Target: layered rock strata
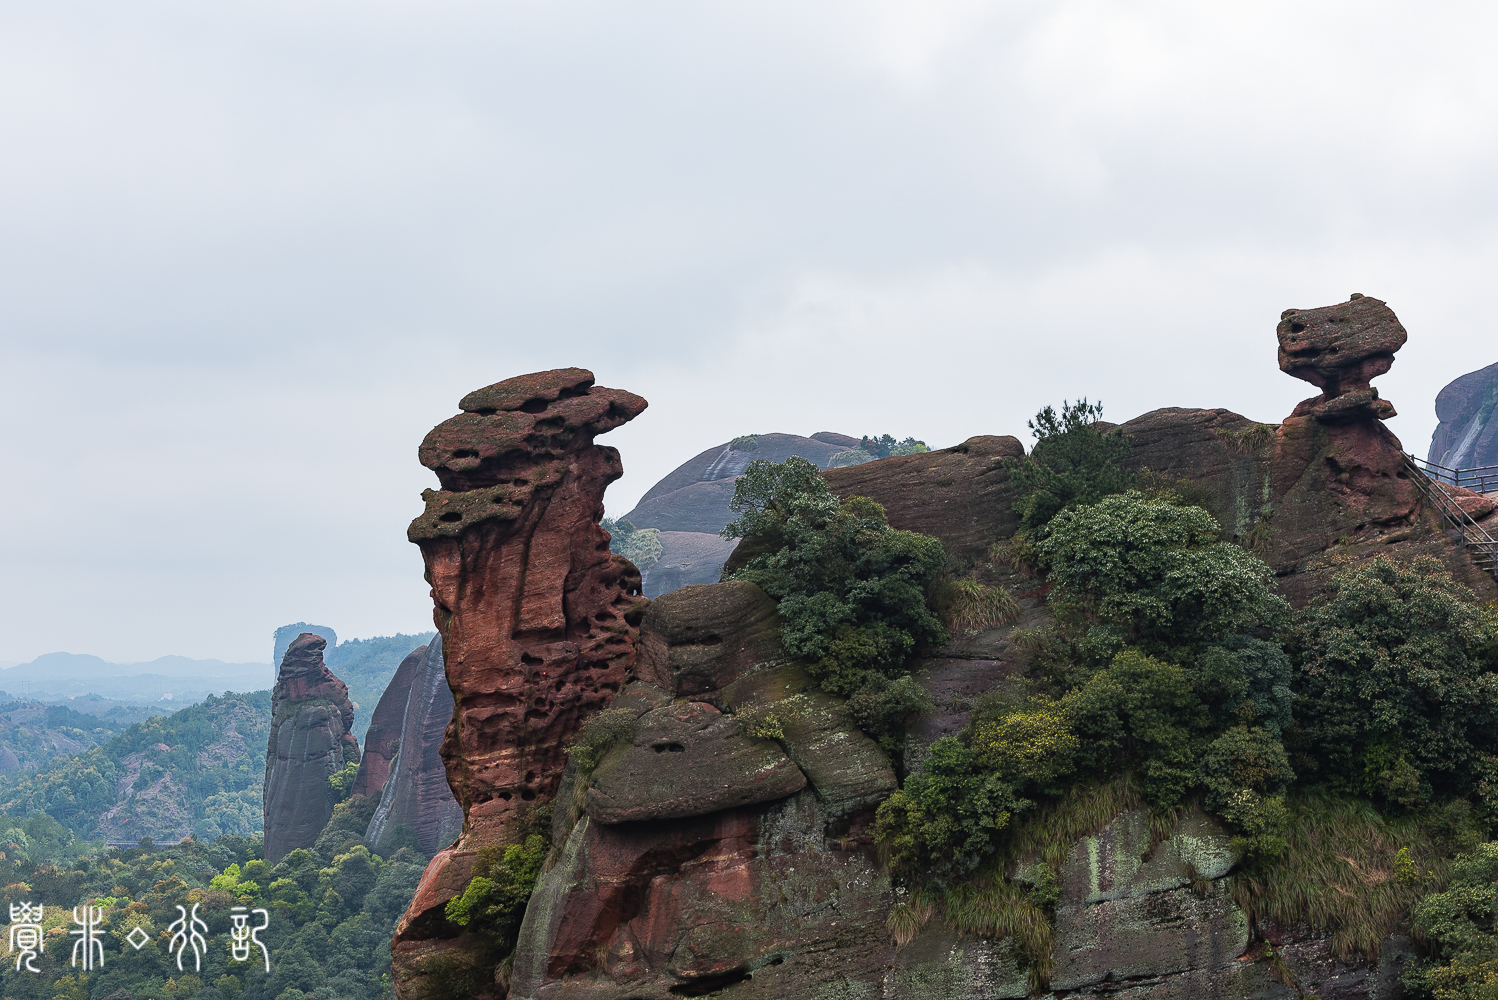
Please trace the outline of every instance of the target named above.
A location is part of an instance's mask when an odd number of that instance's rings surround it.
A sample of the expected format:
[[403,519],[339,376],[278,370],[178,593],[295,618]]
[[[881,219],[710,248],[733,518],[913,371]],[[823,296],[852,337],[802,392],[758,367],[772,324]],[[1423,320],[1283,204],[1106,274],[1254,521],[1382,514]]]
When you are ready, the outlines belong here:
[[492,967],[502,956],[490,955],[445,920],[443,908],[470,880],[478,848],[520,840],[555,794],[564,761],[563,747],[583,717],[607,706],[628,679],[634,662],[636,627],[643,608],[638,571],[626,560],[609,554],[607,535],[599,526],[604,488],[623,473],[617,450],[593,444],[594,438],[643,412],[646,401],[628,392],[597,387],[590,371],[563,369],[506,380],[470,393],[459,402],[461,413],[434,428],[419,447],[420,462],[437,474],[441,489],[424,491],[425,512],[411,523],[407,537],[421,548],[455,708],[441,747],[449,784],[463,812],[462,835],[432,860],[394,938],[394,979],[401,998],[430,997],[455,966],[467,968],[493,991]]
[[[366,733],[362,759],[351,793],[355,795],[378,794],[384,789],[399,748],[413,678],[427,651],[428,646],[417,646],[403,659],[379,700]],[[451,702],[449,697],[447,708],[450,716]]]
[[[406,683],[404,703],[398,724],[391,736],[397,749],[379,802],[364,838],[372,850],[386,856],[412,837],[421,851],[430,857],[451,844],[462,830],[463,813],[449,786],[440,747],[453,714],[454,700],[447,683],[440,636],[404,660],[396,679],[413,657],[418,657]],[[372,753],[366,748],[366,762]]]
[[359,762],[359,747],[353,734],[354,712],[345,684],[330,672],[321,657],[327,642],[320,636],[303,632],[287,648],[272,695],[272,713],[263,796],[266,861],[274,863],[295,849],[312,846],[332,815],[336,799],[329,778],[348,764]]
[[539,881],[521,931],[510,989],[511,998],[668,998],[703,995],[731,987],[733,997],[816,996],[851,982],[877,982],[891,951],[882,925],[893,897],[865,833],[875,805],[895,789],[895,776],[883,752],[853,724],[841,700],[815,690],[805,672],[784,654],[775,605],[753,584],[739,582],[685,587],[653,602],[641,626],[638,676],[613,704],[636,714],[635,725],[587,775],[570,768],[559,796],[554,834],[559,860]]

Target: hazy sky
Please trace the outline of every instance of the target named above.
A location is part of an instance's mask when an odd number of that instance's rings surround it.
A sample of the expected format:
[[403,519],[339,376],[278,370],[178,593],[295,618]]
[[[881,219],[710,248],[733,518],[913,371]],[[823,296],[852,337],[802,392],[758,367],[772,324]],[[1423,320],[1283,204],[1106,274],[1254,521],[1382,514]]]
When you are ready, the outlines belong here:
[[979,433],[1017,433],[1040,405],[1088,394],[1118,420],[1161,406],[1224,406],[1272,422],[1314,390],[1277,372],[1273,329],[1282,308],[1327,305],[1357,291],[1388,300],[1412,335],[1380,389],[1401,411],[1391,428],[1423,455],[1440,386],[1498,358],[1487,315],[1498,252],[1498,7],[1482,3],[918,2],[349,3],[10,3],[0,6],[0,524],[0,661],[64,649],[127,662],[166,654],[268,661],[273,628],[298,619],[328,623],[345,638],[431,627],[419,553],[403,535],[433,477],[416,463],[416,444],[470,389],[523,372],[575,364],[652,402],[640,419],[600,440],[622,449],[627,475],[608,495],[616,514],[684,458],[737,434],[772,431],[912,434],[940,447]]

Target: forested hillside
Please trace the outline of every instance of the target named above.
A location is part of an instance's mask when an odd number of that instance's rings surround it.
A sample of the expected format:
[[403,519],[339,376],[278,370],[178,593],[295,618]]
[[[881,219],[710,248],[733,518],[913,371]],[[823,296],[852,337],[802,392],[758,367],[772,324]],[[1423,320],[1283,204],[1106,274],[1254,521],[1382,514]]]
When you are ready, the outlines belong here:
[[[0,963],[0,995],[17,1000],[296,1000],[379,1000],[388,996],[389,937],[419,878],[425,860],[406,848],[387,860],[346,839],[324,850],[298,850],[274,867],[265,865],[261,839],[230,834],[210,844],[193,840],[168,848],[99,848],[87,844],[56,822],[42,815],[28,820],[0,820],[0,909],[24,902],[45,906],[46,950],[34,960],[38,973],[16,969],[14,960]],[[71,967],[68,931],[73,907],[85,903],[103,911],[103,963],[90,972]],[[235,962],[228,946],[233,906],[268,909],[270,926],[258,936],[269,952],[270,973],[258,948],[248,962]],[[169,925],[196,904],[205,926],[201,957],[186,949],[180,971]],[[138,951],[125,940],[139,926],[148,940]]]
[[269,692],[246,694],[227,693],[169,715],[133,724],[122,732],[72,758],[34,772],[22,772],[0,778],[0,814],[24,818],[43,811],[76,835],[89,840],[134,843],[147,836],[157,842],[174,842],[190,836],[209,841],[228,834],[250,836],[262,828],[261,794],[270,716]]
[[78,698],[62,705],[22,700],[0,705],[0,773],[34,769],[66,759],[104,742],[134,723],[144,719],[166,714],[166,710],[152,706],[123,706],[106,699]]

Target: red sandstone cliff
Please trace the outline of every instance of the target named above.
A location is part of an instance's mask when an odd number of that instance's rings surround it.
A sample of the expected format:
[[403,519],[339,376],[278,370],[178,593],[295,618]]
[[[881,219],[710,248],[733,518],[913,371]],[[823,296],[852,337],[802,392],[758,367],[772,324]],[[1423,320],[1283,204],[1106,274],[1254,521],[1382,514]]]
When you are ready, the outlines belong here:
[[442,489],[425,491],[426,511],[409,526],[408,537],[422,549],[455,707],[442,748],[449,782],[464,812],[463,834],[432,860],[392,942],[395,987],[403,1000],[432,995],[438,980],[466,967],[481,997],[493,990],[493,966],[501,956],[482,953],[443,918],[443,906],[469,882],[478,848],[520,840],[555,793],[564,762],[563,746],[584,716],[606,706],[627,680],[634,662],[638,622],[645,609],[637,569],[608,551],[608,535],[599,526],[605,487],[623,473],[617,450],[593,444],[594,438],[644,411],[647,401],[631,393],[594,386],[590,371],[564,369],[510,379],[470,393],[458,404],[463,412],[435,427],[421,444],[420,461],[437,474]]

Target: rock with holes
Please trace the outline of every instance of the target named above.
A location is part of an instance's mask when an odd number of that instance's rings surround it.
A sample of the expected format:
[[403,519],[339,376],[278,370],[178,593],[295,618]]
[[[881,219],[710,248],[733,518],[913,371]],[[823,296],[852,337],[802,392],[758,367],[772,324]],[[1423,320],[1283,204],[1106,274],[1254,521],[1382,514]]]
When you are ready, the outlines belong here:
[[324,664],[322,654],[327,642],[319,635],[303,633],[287,647],[272,695],[272,713],[263,796],[266,859],[274,864],[293,850],[312,846],[332,815],[334,794],[329,778],[349,764],[359,762],[358,740],[353,736],[354,711],[345,686]]
[[723,715],[714,706],[698,702],[683,702],[650,711],[637,720],[632,739],[611,751],[594,771],[586,797],[586,814],[596,822],[608,824],[682,818],[788,797],[806,787],[806,778],[774,741],[748,735],[732,717]]
[[453,714],[454,703],[444,670],[442,642],[439,634],[422,652],[406,684],[404,706],[394,733],[396,751],[382,795],[364,837],[371,849],[386,857],[413,835],[420,850],[429,856],[450,845],[462,829],[463,813],[451,790],[441,754],[442,741]]
[[479,848],[521,839],[534,810],[548,806],[563,772],[564,746],[585,716],[608,706],[634,667],[637,625],[645,607],[638,572],[627,560],[609,553],[607,533],[600,527],[605,487],[623,473],[617,450],[594,444],[594,437],[642,413],[647,402],[632,393],[595,386],[592,373],[573,367],[510,379],[469,393],[459,404],[463,412],[432,429],[418,449],[421,462],[436,473],[441,489],[424,491],[425,511],[412,522],[407,537],[421,548],[445,658],[446,679],[458,707],[441,746],[447,779],[463,811],[463,833],[456,844],[439,852],[429,865],[393,940],[393,977],[402,1000],[433,996],[443,985],[431,976],[456,961],[492,964],[504,956],[473,958],[444,917],[445,903],[468,883]]
[[1286,309],[1276,330],[1279,343],[1279,367],[1288,374],[1322,388],[1321,396],[1302,402],[1293,413],[1297,416],[1308,415],[1333,424],[1369,416],[1386,419],[1395,415],[1394,408],[1370,384],[1371,379],[1388,371],[1393,364],[1395,352],[1405,344],[1408,335],[1393,311],[1383,301],[1357,294],[1344,303],[1312,309]]
[[687,586],[652,602],[641,626],[637,676],[679,696],[695,697],[721,689],[748,672],[784,664],[788,659],[780,641],[781,626],[775,602],[754,584],[744,581]]

